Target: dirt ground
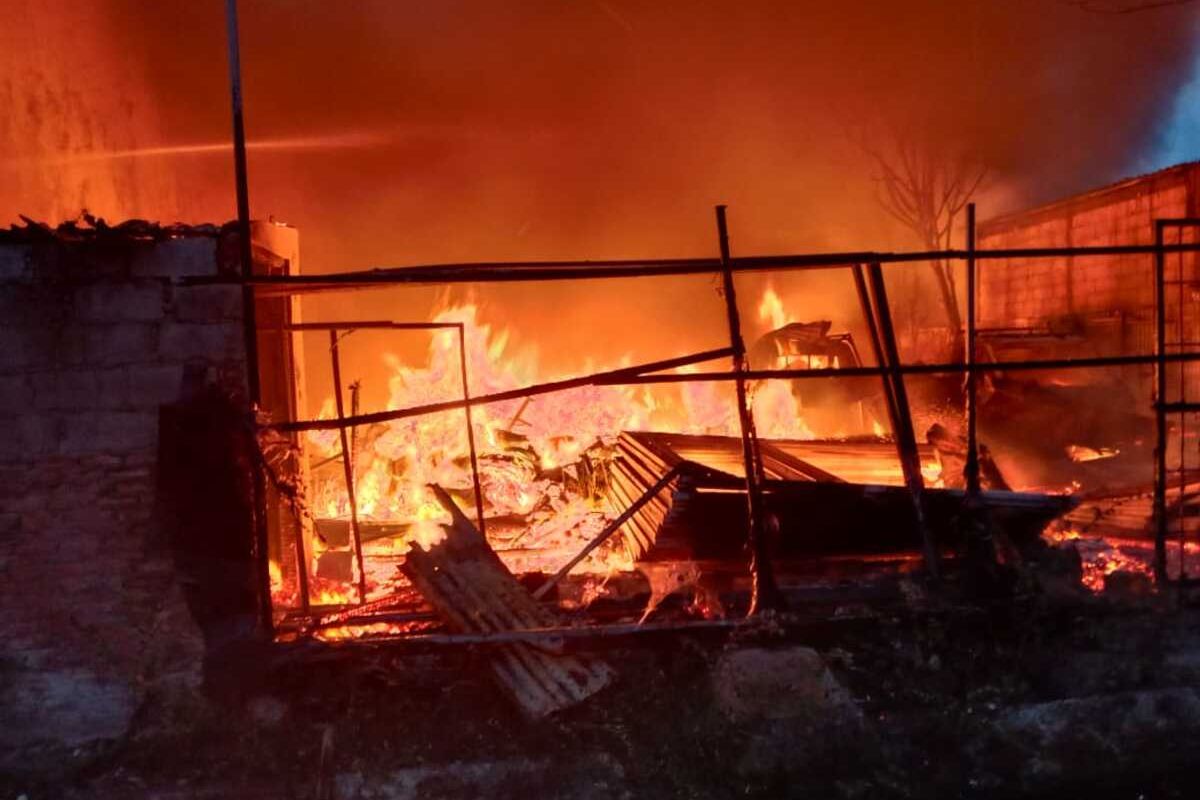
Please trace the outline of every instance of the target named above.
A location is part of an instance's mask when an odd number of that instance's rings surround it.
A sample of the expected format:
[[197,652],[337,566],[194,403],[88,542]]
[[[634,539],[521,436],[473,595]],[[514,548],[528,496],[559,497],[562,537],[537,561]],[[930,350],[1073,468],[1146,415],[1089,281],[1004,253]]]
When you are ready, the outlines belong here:
[[583,704],[546,720],[529,721],[514,710],[488,677],[485,651],[401,655],[386,649],[341,648],[304,654],[252,648],[237,667],[239,689],[149,703],[125,738],[67,752],[27,753],[0,776],[0,797],[9,798],[402,798],[799,797],[870,798],[998,797],[1193,798],[1200,787],[1200,612],[1179,597],[1132,590],[1101,597],[1044,586],[1005,601],[968,603],[916,591],[908,602],[887,608],[845,608],[821,622],[787,613],[731,634],[645,639],[601,651],[618,672],[616,683]]

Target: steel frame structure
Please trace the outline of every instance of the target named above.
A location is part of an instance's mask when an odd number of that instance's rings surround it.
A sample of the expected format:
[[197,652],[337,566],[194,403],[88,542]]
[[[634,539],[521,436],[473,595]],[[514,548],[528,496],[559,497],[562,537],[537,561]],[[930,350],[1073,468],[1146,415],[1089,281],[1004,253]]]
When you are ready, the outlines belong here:
[[[1196,219],[1158,219],[1154,245],[979,250],[975,246],[975,206],[968,208],[967,248],[903,253],[860,252],[739,257],[730,254],[724,205],[716,210],[720,258],[451,264],[323,275],[257,276],[253,273],[237,9],[237,0],[225,0],[241,274],[238,278],[221,277],[182,279],[183,284],[236,283],[243,289],[248,394],[253,405],[261,403],[254,300],[258,297],[378,286],[441,283],[608,279],[713,273],[722,275],[731,346],[720,350],[471,398],[466,371],[465,336],[462,324],[386,322],[307,323],[293,328],[329,331],[338,413],[334,420],[300,420],[264,426],[289,433],[321,429],[339,429],[359,576],[360,601],[366,606],[365,577],[354,500],[353,473],[346,433],[353,426],[460,408],[465,412],[471,455],[477,518],[481,528],[485,525],[470,415],[471,406],[589,384],[724,381],[736,382],[746,472],[754,611],[770,608],[776,601],[768,554],[757,531],[761,501],[760,463],[752,415],[745,397],[745,383],[750,380],[875,376],[882,380],[899,456],[910,492],[930,578],[938,575],[937,554],[923,522],[921,471],[912,469],[913,435],[903,378],[910,374],[965,373],[967,377],[968,457],[966,503],[978,489],[975,377],[985,371],[1059,369],[1129,365],[1156,366],[1156,575],[1166,581],[1166,413],[1200,411],[1200,404],[1165,402],[1166,364],[1200,361],[1200,353],[1166,353],[1164,267],[1166,254],[1200,251],[1200,245],[1166,245],[1163,230],[1200,224]],[[1155,256],[1156,353],[1105,358],[1032,360],[979,364],[976,359],[976,271],[979,260],[1085,257],[1141,254]],[[733,277],[738,272],[840,269],[851,269],[876,354],[877,366],[840,369],[753,371],[746,368]],[[402,410],[345,416],[342,403],[337,331],[366,327],[405,329],[458,328],[464,398]],[[907,366],[901,365],[880,265],[909,264],[937,259],[965,262],[969,274],[964,362]],[[261,464],[255,464],[253,484],[256,511],[254,551],[259,560],[260,622],[269,634],[273,632],[267,550],[265,478]],[[721,357],[732,357],[732,371],[665,375],[656,372]],[[489,637],[447,637],[437,641],[483,644]],[[622,634],[595,627],[591,636]],[[305,562],[303,544],[297,548],[298,561]],[[307,613],[309,599],[305,588],[302,606]],[[573,564],[569,562],[555,579],[561,579]],[[300,563],[300,576],[307,576],[307,564]],[[510,632],[509,638],[533,632]]]
[[[1179,530],[1180,559],[1178,576],[1173,579],[1168,573],[1167,547],[1169,536],[1169,523],[1166,496],[1169,477],[1167,462],[1170,428],[1167,415],[1174,414],[1179,416],[1180,490],[1180,510],[1182,515],[1184,506],[1186,464],[1185,415],[1200,412],[1200,403],[1187,399],[1187,376],[1184,370],[1189,359],[1179,357],[1188,347],[1200,345],[1184,336],[1186,317],[1184,294],[1185,279],[1182,252],[1176,281],[1167,281],[1166,258],[1171,249],[1166,243],[1167,230],[1175,230],[1181,244],[1185,230],[1200,232],[1200,218],[1156,219],[1155,226],[1155,366],[1155,471],[1153,505],[1153,517],[1155,528],[1154,574],[1159,583],[1194,584],[1196,580],[1187,576],[1185,551],[1187,540],[1186,526],[1181,516]],[[1167,284],[1179,286],[1176,324],[1177,342],[1168,341],[1167,300]],[[1171,362],[1180,364],[1179,399],[1175,401],[1168,400],[1169,388],[1167,367]],[[1169,352],[1169,348],[1177,348],[1177,352]]]
[[[349,290],[428,283],[433,275],[445,277],[451,282],[529,281],[649,277],[710,272],[727,277],[727,286],[738,271],[846,269],[853,277],[877,362],[873,367],[752,370],[738,356],[745,352],[736,315],[730,312],[730,346],[491,394],[470,395],[466,365],[465,330],[461,323],[346,321],[295,324],[288,329],[330,331],[331,364],[338,375],[337,332],[365,328],[408,330],[455,329],[458,335],[463,391],[462,398],[389,411],[344,415],[340,401],[336,418],[277,422],[263,426],[286,434],[314,430],[338,430],[344,437],[348,428],[463,408],[467,421],[477,518],[482,529],[484,524],[483,499],[469,414],[473,406],[542,394],[587,385],[625,385],[715,381],[799,380],[874,377],[881,380],[900,460],[911,495],[927,571],[932,580],[938,577],[937,549],[924,524],[921,473],[908,462],[915,445],[905,386],[905,376],[957,373],[967,375],[968,464],[977,463],[975,380],[979,373],[1149,365],[1162,377],[1166,364],[1200,362],[1200,352],[1167,352],[1161,324],[1155,354],[979,362],[975,356],[978,281],[975,275],[980,260],[1021,257],[1033,252],[1043,259],[1137,253],[1154,255],[1156,286],[1161,289],[1161,263],[1168,253],[1200,252],[1200,245],[1166,245],[1160,233],[1155,245],[1007,250],[980,250],[974,247],[974,207],[968,215],[967,249],[916,253],[876,254],[868,263],[842,261],[846,254],[735,258],[729,254],[723,213],[718,219],[721,260],[673,260],[652,262],[550,263],[519,262],[511,264],[451,265],[317,276],[252,277],[244,280],[259,295],[268,297],[334,289]],[[881,264],[914,264],[932,258],[964,261],[968,269],[965,360],[931,364],[901,364]],[[752,585],[769,589],[752,607],[757,611],[777,606],[770,575],[771,563],[765,548],[752,562]],[[760,458],[748,402],[740,398],[742,433],[751,475]],[[734,358],[733,370],[668,374],[663,371],[726,357]],[[551,582],[561,580],[589,552],[617,531],[614,522],[557,572]],[[1171,412],[1200,410],[1200,404],[1165,403],[1159,391],[1154,406],[1159,421]],[[351,519],[360,576],[359,599],[365,601],[360,538],[353,515]],[[1156,503],[1161,503],[1166,473],[1161,457],[1156,459]],[[427,641],[474,644],[479,637],[435,636]],[[1200,220],[1160,220],[1155,227],[1160,231],[1173,226],[1200,224]],[[1165,553],[1166,523],[1156,529],[1156,553]],[[748,514],[752,514],[751,498],[762,489],[756,480],[747,479]],[[1156,291],[1156,319],[1164,319],[1163,291]],[[346,467],[347,494],[353,498],[353,470]],[[337,617],[344,624],[354,623],[353,607]],[[978,488],[977,479],[969,480],[965,503]],[[1158,574],[1166,582],[1164,555]],[[726,290],[725,303],[737,297]]]

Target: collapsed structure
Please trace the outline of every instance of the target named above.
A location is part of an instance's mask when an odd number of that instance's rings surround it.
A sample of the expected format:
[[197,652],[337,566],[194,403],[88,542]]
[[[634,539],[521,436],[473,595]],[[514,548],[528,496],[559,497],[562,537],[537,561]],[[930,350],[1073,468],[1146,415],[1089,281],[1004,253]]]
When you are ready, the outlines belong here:
[[[733,626],[754,597],[830,595],[832,577],[878,588],[915,569],[955,572],[982,524],[997,533],[988,559],[1011,563],[1039,547],[1044,527],[1086,498],[1066,519],[1078,528],[1115,515],[1096,504],[1114,496],[1143,498],[1146,514],[1125,532],[1148,537],[1156,489],[1181,524],[1159,529],[1160,575],[1178,578],[1185,570],[1192,504],[1187,449],[1195,315],[1192,239],[1196,165],[1183,166],[979,227],[980,247],[935,254],[849,254],[430,267],[328,275],[301,274],[294,230],[273,224],[253,225],[255,277],[238,277],[233,230],[81,222],[52,230],[32,223],[0,241],[7,302],[5,402],[17,423],[6,457],[4,524],[20,558],[43,564],[59,579],[49,586],[33,571],[3,588],[6,608],[35,599],[47,614],[5,632],[25,660],[20,716],[46,698],[46,670],[105,695],[112,715],[131,714],[129,686],[148,669],[141,660],[103,662],[101,638],[62,634],[64,624],[155,638],[163,609],[187,606],[210,652],[257,628],[280,642],[388,642],[420,647],[483,643],[502,648],[493,663],[501,684],[530,715],[548,714],[605,686],[612,667],[569,652],[578,639]],[[728,347],[551,379],[503,367],[496,335],[471,307],[448,308],[432,320],[309,320],[302,309],[306,294],[435,283],[633,278],[716,272],[727,279]],[[978,315],[970,305],[966,362],[906,364],[899,360],[881,265],[937,258],[961,259],[978,279]],[[744,345],[732,280],[739,271],[836,269],[854,281],[868,332],[867,348],[826,321],[789,322]],[[352,331],[413,330],[431,337],[425,365],[397,367],[388,407],[364,410],[338,356]],[[905,383],[913,375],[945,376],[940,424],[917,430]],[[846,407],[844,431],[818,437],[803,423],[803,405],[817,397]],[[314,354],[327,358],[335,389],[327,404],[310,401],[305,374]],[[1154,480],[1154,423],[1174,452]],[[118,582],[126,611],[107,600],[96,575]],[[805,387],[848,381],[872,388],[820,394]],[[246,369],[258,379],[259,405],[253,416],[247,404]],[[253,287],[254,330],[246,329],[241,292]],[[962,395],[960,375],[974,371],[979,388]],[[183,596],[169,590],[180,570],[190,578]],[[1167,576],[1167,539],[1180,544]],[[197,628],[175,620],[170,635]],[[1058,430],[1068,408],[1075,427]]]
[[1099,254],[1008,258],[985,263],[980,270],[979,341],[983,360],[1117,358],[1107,366],[1071,371],[1053,370],[996,381],[985,428],[993,438],[1006,441],[1043,483],[1074,483],[1084,503],[1066,519],[1074,532],[1137,539],[1155,535],[1155,502],[1162,506],[1160,538],[1178,540],[1181,549],[1171,554],[1174,576],[1187,579],[1186,540],[1196,535],[1197,472],[1200,456],[1193,443],[1196,423],[1194,401],[1200,393],[1196,364],[1185,360],[1156,364],[1126,358],[1130,355],[1156,352],[1172,357],[1190,352],[1200,340],[1199,277],[1195,251],[1162,252],[1153,257],[1122,249],[1121,245],[1195,245],[1200,217],[1200,163],[1190,162],[980,224],[979,245],[986,249],[1047,248],[1110,248]]

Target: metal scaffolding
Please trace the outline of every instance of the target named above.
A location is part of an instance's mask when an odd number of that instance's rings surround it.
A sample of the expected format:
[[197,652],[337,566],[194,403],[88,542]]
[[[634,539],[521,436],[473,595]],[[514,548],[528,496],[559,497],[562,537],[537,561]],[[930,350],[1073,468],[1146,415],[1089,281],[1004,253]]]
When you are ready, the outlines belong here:
[[[340,401],[335,418],[282,421],[263,426],[284,433],[337,429],[342,437],[347,495],[354,498],[353,476],[345,431],[355,427],[462,408],[468,429],[476,516],[481,530],[484,525],[484,502],[469,413],[474,406],[592,385],[627,385],[731,381],[740,386],[751,380],[802,380],[871,377],[881,379],[899,459],[913,503],[913,512],[928,575],[938,576],[938,549],[924,521],[922,484],[905,384],[906,376],[961,373],[967,376],[968,464],[977,464],[975,379],[980,373],[1148,365],[1157,367],[1155,406],[1160,443],[1156,455],[1156,545],[1160,579],[1166,581],[1165,556],[1168,533],[1165,510],[1167,413],[1200,412],[1200,403],[1189,403],[1184,395],[1168,403],[1164,388],[1167,365],[1200,361],[1200,352],[1189,351],[1187,342],[1170,343],[1165,339],[1164,262],[1168,254],[1200,251],[1200,244],[1166,244],[1162,231],[1200,223],[1195,220],[1161,220],[1156,227],[1159,233],[1154,245],[986,250],[975,248],[974,213],[968,215],[967,249],[893,254],[869,253],[734,257],[729,253],[723,208],[717,217],[722,258],[607,262],[521,262],[506,264],[450,265],[313,276],[252,276],[241,281],[261,297],[435,282],[545,281],[571,279],[606,279],[713,273],[723,276],[730,342],[727,347],[488,394],[471,395],[468,384],[464,326],[460,323],[342,321],[291,325],[290,330],[329,330],[331,363],[338,384],[338,332],[367,328],[406,330],[455,329],[458,336],[463,389],[462,398],[399,409],[346,415]],[[1017,258],[1097,257],[1135,253],[1155,256],[1157,347],[1153,354],[979,362],[974,351],[978,285],[973,273],[978,261]],[[746,368],[733,284],[734,273],[767,270],[828,270],[847,270],[854,281],[876,359],[875,366],[803,369],[753,370]],[[927,364],[902,364],[881,264],[909,265],[930,259],[961,260],[969,269],[964,361]],[[747,465],[747,510],[752,549],[751,583],[768,591],[751,606],[756,610],[776,605],[768,549],[756,546],[754,498],[761,460],[750,407],[743,391],[738,397],[739,419]],[[722,358],[734,358],[733,370],[675,373],[665,371]],[[368,608],[360,538],[353,512],[351,524],[359,573],[360,606]],[[554,575],[553,582],[561,580],[588,552],[617,530],[614,523]],[[343,625],[354,619],[353,608],[336,616]],[[971,480],[965,502],[978,486]],[[461,639],[474,643],[478,636]]]

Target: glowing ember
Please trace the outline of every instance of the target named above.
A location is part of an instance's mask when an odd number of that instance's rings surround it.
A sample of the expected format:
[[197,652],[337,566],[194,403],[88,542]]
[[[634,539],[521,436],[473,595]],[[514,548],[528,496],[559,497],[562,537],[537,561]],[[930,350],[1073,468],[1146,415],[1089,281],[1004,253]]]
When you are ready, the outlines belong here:
[[[319,587],[314,587],[313,603],[316,605],[343,605],[353,603],[355,599],[348,590],[332,585],[323,585]],[[323,584],[329,584],[332,582],[324,581]]]
[[406,627],[393,623],[377,622],[372,623],[334,627],[320,629],[314,632],[314,638],[325,641],[340,641],[357,639],[367,636],[398,635],[406,632]]
[[1055,544],[1067,542],[1073,543],[1080,554],[1083,571],[1081,582],[1087,589],[1096,594],[1103,593],[1107,576],[1117,572],[1127,572],[1153,576],[1153,544],[1146,542],[1083,536],[1077,531],[1068,529],[1063,531],[1048,532],[1045,537]]

